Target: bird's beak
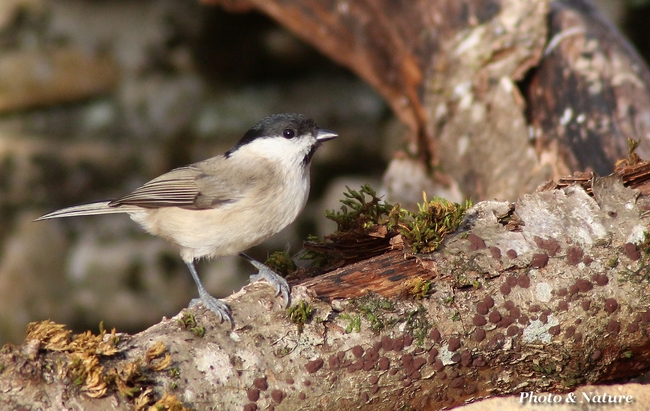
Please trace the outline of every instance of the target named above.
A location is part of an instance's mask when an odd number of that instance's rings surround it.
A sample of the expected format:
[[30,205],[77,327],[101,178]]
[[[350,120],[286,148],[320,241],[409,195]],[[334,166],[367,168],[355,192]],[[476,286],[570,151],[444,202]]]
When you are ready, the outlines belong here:
[[339,135],[338,134],[332,131],[324,129],[319,129],[316,137],[318,142],[322,142],[330,140],[335,138]]

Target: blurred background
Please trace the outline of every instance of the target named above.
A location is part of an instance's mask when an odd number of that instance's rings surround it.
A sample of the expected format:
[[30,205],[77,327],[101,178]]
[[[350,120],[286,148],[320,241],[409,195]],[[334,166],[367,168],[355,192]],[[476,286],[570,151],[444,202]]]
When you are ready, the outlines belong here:
[[[36,223],[32,220],[49,211],[79,203],[115,198],[173,168],[226,152],[255,122],[274,112],[301,112],[315,119],[320,126],[338,132],[341,137],[323,146],[313,159],[311,200],[298,222],[249,253],[263,262],[269,253],[279,250],[298,251],[307,234],[325,235],[334,228],[323,216],[326,209],[338,209],[346,185],[356,189],[366,182],[388,194],[391,201],[406,201],[394,192],[403,190],[418,198],[422,187],[396,187],[382,179],[392,155],[404,145],[405,131],[376,92],[343,68],[339,67],[261,14],[229,14],[217,7],[202,6],[193,0],[1,0],[0,5],[0,344],[22,341],[27,322],[50,318],[78,330],[97,329],[100,321],[123,332],[136,332],[177,313],[197,294],[195,286],[175,247],[147,234],[125,215],[68,218]],[[646,59],[650,53],[650,0],[598,0],[599,7],[633,42]],[[237,257],[200,262],[198,269],[209,292],[224,297],[243,286],[254,269]],[[438,194],[460,202],[452,191]]]

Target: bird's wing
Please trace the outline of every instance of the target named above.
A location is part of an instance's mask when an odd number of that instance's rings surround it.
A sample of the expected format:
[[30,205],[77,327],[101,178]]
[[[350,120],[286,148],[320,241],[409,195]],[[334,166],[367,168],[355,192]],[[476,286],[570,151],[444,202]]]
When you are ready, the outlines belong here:
[[188,166],[175,169],[148,182],[131,193],[112,201],[109,205],[113,207],[125,205],[133,205],[147,208],[178,207],[192,209],[202,209],[213,208],[225,203],[231,203],[240,199],[248,188],[237,183],[241,182],[241,173],[224,173],[223,157],[208,160]]

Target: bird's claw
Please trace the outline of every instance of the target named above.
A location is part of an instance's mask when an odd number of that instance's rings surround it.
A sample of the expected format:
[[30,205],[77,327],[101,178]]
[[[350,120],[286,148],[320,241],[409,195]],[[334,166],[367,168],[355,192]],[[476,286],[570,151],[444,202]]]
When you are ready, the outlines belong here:
[[256,261],[250,261],[258,270],[258,273],[250,276],[250,281],[252,282],[260,280],[264,280],[274,287],[276,296],[281,295],[285,308],[289,306],[290,300],[290,287],[286,280],[271,269],[265,265]]
[[234,321],[232,317],[231,311],[227,304],[216,298],[206,293],[205,294],[201,294],[199,298],[192,299],[189,305],[190,308],[200,304],[214,313],[219,317],[221,322],[226,321],[230,323],[231,328],[234,327]]

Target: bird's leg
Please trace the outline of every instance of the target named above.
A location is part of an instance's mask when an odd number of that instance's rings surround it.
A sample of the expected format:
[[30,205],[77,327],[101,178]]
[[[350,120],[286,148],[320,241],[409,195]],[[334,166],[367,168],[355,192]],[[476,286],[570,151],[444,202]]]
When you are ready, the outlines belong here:
[[255,267],[258,269],[258,273],[250,276],[250,281],[252,282],[263,279],[275,288],[276,296],[281,295],[285,305],[285,307],[288,307],[290,302],[290,288],[286,280],[271,269],[265,265],[257,261],[251,257],[243,253],[238,254],[245,259]]
[[234,325],[234,321],[231,314],[230,309],[225,303],[209,294],[202,284],[194,265],[193,261],[185,262],[197,286],[199,294],[199,298],[196,298],[191,301],[189,306],[192,307],[200,303],[206,308],[210,310],[220,317],[221,321],[225,320],[229,322],[232,328]]

